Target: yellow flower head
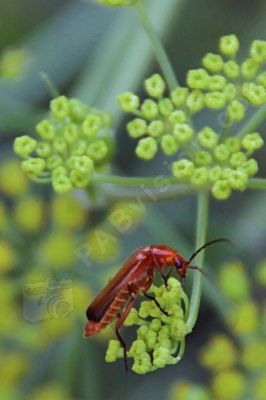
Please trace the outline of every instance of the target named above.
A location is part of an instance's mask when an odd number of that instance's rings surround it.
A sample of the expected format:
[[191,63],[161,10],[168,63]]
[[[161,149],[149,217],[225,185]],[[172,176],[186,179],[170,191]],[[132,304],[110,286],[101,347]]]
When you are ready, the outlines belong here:
[[0,272],[8,272],[13,269],[17,261],[17,256],[15,250],[11,244],[7,241],[3,239],[0,239]]
[[66,194],[62,195],[57,195],[54,199],[52,205],[52,216],[55,223],[60,226],[67,229],[76,229],[80,228],[85,224],[87,220],[88,214],[83,206],[80,201],[70,194]]
[[41,228],[44,222],[44,203],[41,197],[37,196],[27,196],[21,198],[16,202],[14,212],[15,221],[16,221],[20,228],[28,232],[38,232]]
[[0,188],[7,196],[15,197],[25,192],[28,186],[28,180],[25,174],[21,168],[20,162],[12,159],[9,159],[1,164],[0,169]]
[[231,340],[224,335],[215,335],[209,342],[206,347],[201,350],[200,355],[200,361],[202,365],[206,367],[217,371],[229,368],[233,366],[237,359],[237,351],[234,345]]
[[214,376],[212,383],[213,398],[217,400],[232,400],[232,399],[236,400],[240,399],[240,398],[243,393],[245,389],[245,378],[243,374],[236,370],[228,370],[220,372]]

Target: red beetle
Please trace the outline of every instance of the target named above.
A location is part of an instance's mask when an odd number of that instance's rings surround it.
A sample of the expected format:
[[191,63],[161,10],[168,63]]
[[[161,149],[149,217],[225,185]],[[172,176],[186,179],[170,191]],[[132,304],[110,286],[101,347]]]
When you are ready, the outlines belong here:
[[[117,320],[115,328],[116,334],[124,350],[125,365],[127,370],[127,363],[126,346],[125,342],[119,333],[119,329],[123,324],[129,313],[139,293],[143,294],[149,299],[153,300],[163,313],[168,315],[166,311],[162,309],[155,297],[147,293],[154,280],[154,274],[156,270],[161,277],[165,286],[173,268],[175,268],[180,278],[184,279],[186,276],[187,269],[196,269],[202,271],[199,267],[190,265],[191,262],[200,251],[212,244],[223,241],[229,241],[226,239],[217,239],[209,242],[202,246],[187,260],[182,257],[176,250],[164,245],[153,245],[141,248],[134,252],[118,272],[101,292],[96,297],[87,309],[86,313],[88,320],[85,327],[84,337],[89,337],[94,336],[113,321],[117,316]],[[166,275],[163,274],[164,270],[170,268]]]

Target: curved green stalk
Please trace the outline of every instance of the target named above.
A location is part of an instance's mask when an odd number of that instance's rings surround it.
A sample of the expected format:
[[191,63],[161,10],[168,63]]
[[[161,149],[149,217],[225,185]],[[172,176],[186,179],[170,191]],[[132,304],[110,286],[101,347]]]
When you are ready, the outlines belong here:
[[[198,195],[197,225],[196,242],[196,249],[203,245],[206,241],[206,236],[208,220],[208,215],[209,197],[207,192],[203,192]],[[192,289],[191,297],[190,302],[190,310],[187,322],[188,331],[192,331],[197,319],[199,310],[202,288],[202,274],[198,271],[194,271]],[[204,250],[199,253],[197,257],[197,265],[202,268],[204,263]]]
[[138,1],[134,6],[137,13],[139,19],[145,31],[151,42],[154,51],[164,76],[170,89],[170,90],[174,90],[179,85],[172,67],[166,54],[165,50],[160,41],[149,18],[142,1]]

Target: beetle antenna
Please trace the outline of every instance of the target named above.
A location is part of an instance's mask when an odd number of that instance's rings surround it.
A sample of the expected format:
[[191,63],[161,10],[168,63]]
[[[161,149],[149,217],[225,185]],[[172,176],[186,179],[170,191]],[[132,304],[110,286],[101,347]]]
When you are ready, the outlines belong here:
[[[202,250],[211,245],[220,242],[226,242],[230,243],[232,242],[228,239],[224,238],[218,238],[220,239],[215,239],[206,243],[194,252],[188,261],[188,264],[190,264],[190,263]],[[200,270],[201,269],[197,267],[197,269],[198,269]]]

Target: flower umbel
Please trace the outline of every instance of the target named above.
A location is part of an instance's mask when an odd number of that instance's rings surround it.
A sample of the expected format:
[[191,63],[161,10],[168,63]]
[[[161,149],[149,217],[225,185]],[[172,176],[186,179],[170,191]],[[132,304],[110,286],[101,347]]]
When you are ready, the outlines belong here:
[[30,177],[38,182],[47,182],[51,181],[55,191],[59,193],[67,192],[74,188],[84,188],[90,184],[90,179],[93,173],[107,164],[112,151],[112,144],[113,140],[110,134],[110,120],[107,114],[95,109],[92,109],[76,99],[69,99],[64,96],[60,96],[50,101],[50,115],[36,126],[36,132],[39,137],[39,141],[26,135],[16,138],[14,144],[14,151],[23,159],[22,164],[22,168]]
[[[185,341],[185,336],[189,333],[186,324],[186,319],[188,311],[188,299],[181,286],[180,282],[174,278],[169,278],[167,289],[163,286],[159,287],[153,285],[148,292],[153,294],[163,310],[170,315],[166,316],[153,301],[149,300],[142,301],[139,310],[133,308],[125,321],[125,326],[137,325],[137,337],[133,342],[128,352],[128,357],[133,359],[132,371],[138,374],[144,374],[166,366],[175,364],[181,360],[184,351]],[[118,340],[110,340],[106,355],[106,362],[113,362],[123,357],[123,350]]]

